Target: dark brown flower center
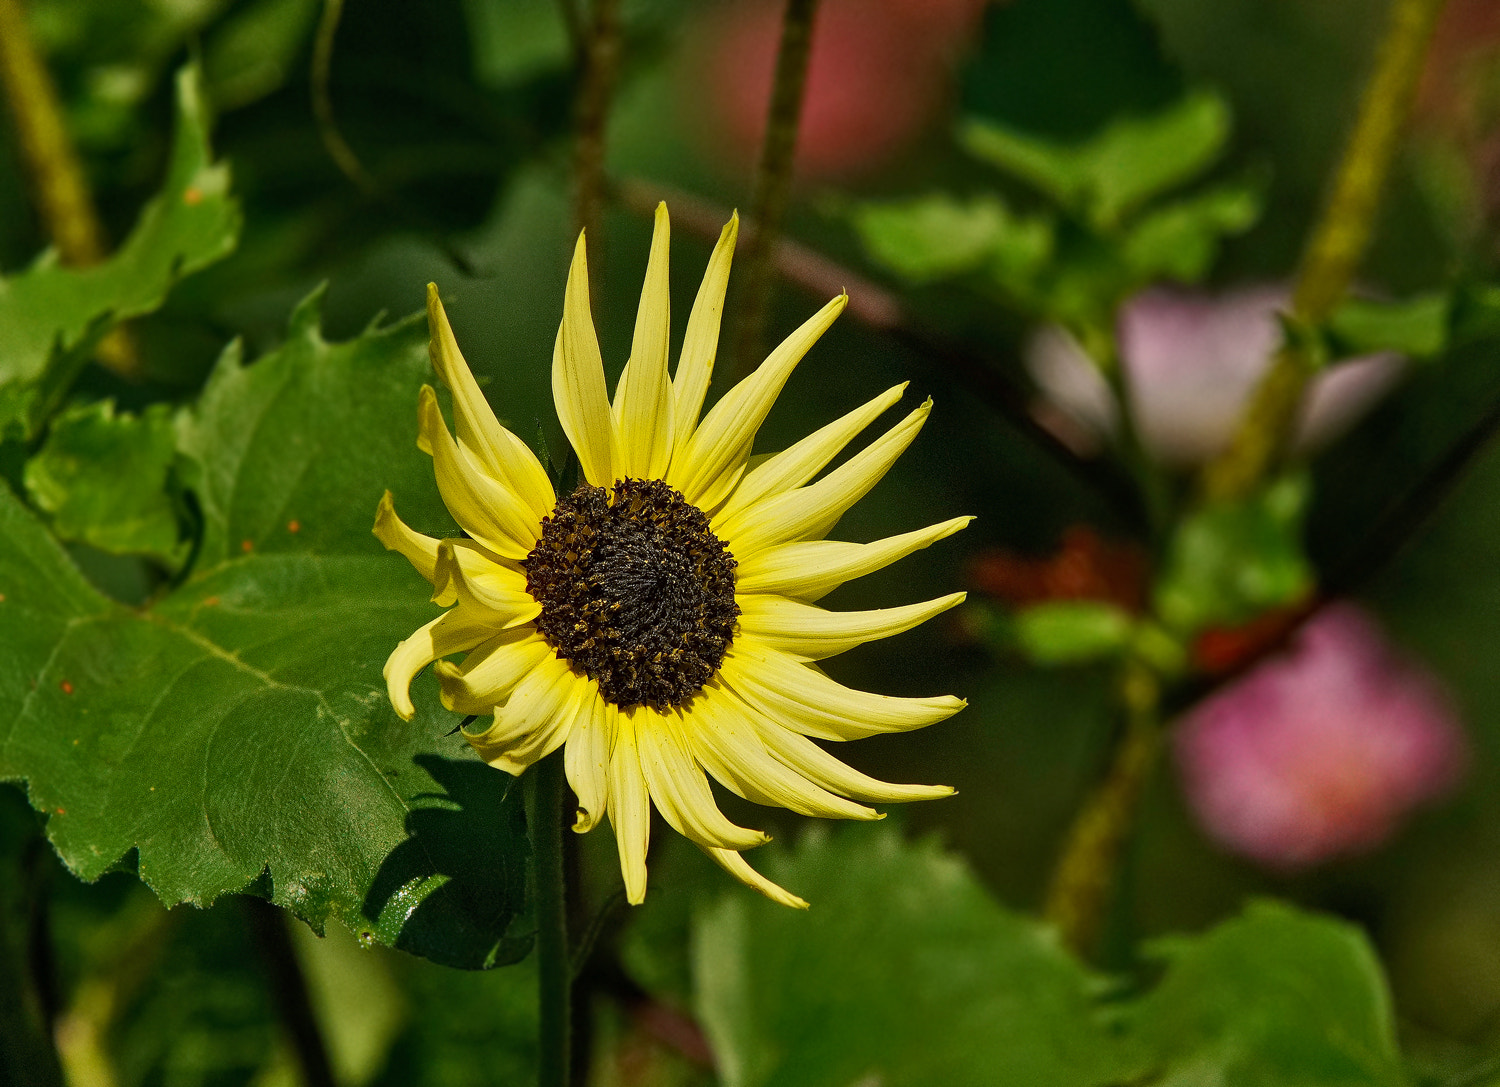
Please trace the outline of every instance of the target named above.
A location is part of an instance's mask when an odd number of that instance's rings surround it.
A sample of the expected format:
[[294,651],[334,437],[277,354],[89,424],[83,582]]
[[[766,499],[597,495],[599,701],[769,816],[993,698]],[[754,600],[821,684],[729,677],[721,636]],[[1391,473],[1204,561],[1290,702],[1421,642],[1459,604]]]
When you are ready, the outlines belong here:
[[736,561],[711,530],[707,516],[661,480],[623,479],[610,490],[585,484],[559,502],[542,524],[541,539],[524,561],[530,594],[542,605],[536,627],[557,655],[597,682],[605,698],[621,708],[643,703],[663,708],[685,703],[715,674],[731,642],[738,613],[734,598]]

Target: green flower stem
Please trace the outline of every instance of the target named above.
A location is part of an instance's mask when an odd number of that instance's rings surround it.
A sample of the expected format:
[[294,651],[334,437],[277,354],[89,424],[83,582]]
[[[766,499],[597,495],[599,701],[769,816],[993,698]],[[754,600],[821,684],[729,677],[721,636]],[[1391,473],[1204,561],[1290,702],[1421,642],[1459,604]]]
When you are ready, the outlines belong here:
[[[20,1087],[63,1087],[64,1080],[58,1054],[47,1027],[33,980],[25,965],[26,957],[18,942],[9,914],[12,903],[0,901],[0,1082],[13,1083]],[[14,886],[24,886],[26,881],[13,872]]]
[[1321,364],[1315,332],[1345,295],[1369,244],[1381,198],[1401,131],[1414,99],[1427,45],[1445,0],[1393,0],[1390,20],[1346,150],[1338,166],[1324,211],[1309,237],[1298,274],[1290,318],[1292,332],[1261,383],[1226,452],[1206,466],[1200,486],[1208,501],[1231,500],[1249,493],[1278,462],[1296,425],[1305,388]]
[[1120,857],[1136,818],[1137,812],[1161,745],[1160,684],[1154,672],[1140,662],[1127,662],[1120,684],[1120,700],[1125,708],[1125,728],[1105,777],[1088,798],[1072,824],[1052,876],[1044,908],[1044,917],[1056,926],[1065,945],[1077,953],[1086,954],[1093,948],[1113,894]]
[[335,1080],[319,1023],[313,1010],[306,979],[287,928],[288,919],[279,908],[260,898],[246,895],[242,900],[248,927],[259,952],[268,982],[273,1004],[291,1043],[306,1087],[334,1087]]
[[574,117],[575,229],[585,232],[592,296],[598,298],[598,276],[602,267],[601,226],[606,187],[604,166],[608,117],[618,73],[621,45],[619,0],[593,0],[591,14],[584,29],[581,54],[582,68]]
[[540,1022],[538,1087],[569,1087],[571,1048],[571,989],[573,969],[569,949],[567,922],[563,828],[565,785],[563,753],[559,750],[532,767],[528,775],[527,816],[531,838],[533,879],[537,920],[536,952],[538,957]]
[[748,233],[733,361],[735,380],[748,374],[761,359],[775,280],[775,252],[788,201],[818,0],[786,0],[771,101],[761,151],[750,218],[757,229]]

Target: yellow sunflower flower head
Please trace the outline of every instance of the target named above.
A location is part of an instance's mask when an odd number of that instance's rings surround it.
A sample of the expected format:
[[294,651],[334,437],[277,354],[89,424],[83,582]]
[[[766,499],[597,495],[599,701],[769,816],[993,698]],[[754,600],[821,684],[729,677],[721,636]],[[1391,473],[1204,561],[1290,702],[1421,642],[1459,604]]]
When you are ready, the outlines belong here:
[[408,687],[417,672],[435,661],[445,707],[494,719],[465,737],[487,763],[514,775],[563,746],[566,776],[578,801],[575,831],[586,832],[607,815],[616,835],[628,900],[643,901],[651,806],[733,875],[776,901],[801,908],[807,904],[755,872],[740,854],[768,837],[730,822],[716,805],[704,772],[745,799],[813,816],[878,819],[862,801],[905,801],[950,795],[949,787],[887,784],[850,769],[816,743],[912,729],[947,718],[966,704],[956,697],[898,698],[849,689],[826,676],[814,662],[914,626],[962,601],[962,592],[904,607],[856,612],[826,611],[815,602],[844,582],[879,569],[966,526],[967,516],[864,545],[824,539],[843,513],[871,489],[918,434],[930,410],[930,400],[831,472],[814,478],[850,441],[902,396],[899,385],[779,453],[751,461],[753,439],[794,367],[845,306],[846,295],[830,301],[699,419],[714,362],[738,219],[722,231],[693,306],[675,374],[669,376],[668,214],[660,206],[629,358],[610,402],[590,309],[583,237],[575,248],[553,360],[553,391],[562,427],[578,458],[584,483],[560,498],[534,453],[495,419],[460,352],[434,286],[428,290],[432,361],[452,397],[456,435],[448,431],[431,386],[421,390],[419,447],[433,457],[439,492],[466,537],[441,541],[416,533],[397,517],[388,492],[379,505],[374,532],[434,586],[433,600],[449,609],[397,646],[384,670],[392,705],[405,720],[415,714]]

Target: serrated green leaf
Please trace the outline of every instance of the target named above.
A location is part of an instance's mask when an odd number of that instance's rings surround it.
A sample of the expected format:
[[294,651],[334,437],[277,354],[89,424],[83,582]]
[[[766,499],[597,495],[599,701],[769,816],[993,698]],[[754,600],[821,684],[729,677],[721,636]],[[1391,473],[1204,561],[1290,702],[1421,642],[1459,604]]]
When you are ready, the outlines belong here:
[[32,805],[49,814],[48,836],[72,871],[89,880],[135,849],[140,877],[165,901],[206,904],[269,873],[269,896],[315,925],[332,916],[359,934],[453,965],[474,967],[514,959],[527,945],[505,935],[524,898],[525,853],[518,790],[445,735],[455,721],[429,697],[414,722],[402,723],[388,706],[380,669],[394,645],[436,614],[425,582],[376,543],[369,529],[382,488],[391,487],[412,523],[440,533],[449,529],[426,458],[416,451],[415,391],[428,375],[425,328],[418,318],[332,345],[319,334],[316,296],[297,309],[286,345],[249,367],[226,352],[196,408],[179,420],[183,477],[202,510],[204,538],[191,574],[180,587],[143,610],[130,610],[103,597],[85,582],[49,533],[7,492],[0,493],[0,633],[8,651],[0,679],[0,779],[26,780]]
[[1036,187],[1060,205],[1102,229],[1113,229],[1126,215],[1150,199],[1199,175],[1221,155],[1230,131],[1230,114],[1225,101],[1216,95],[1200,91],[1154,115],[1116,120],[1086,142],[1065,145],[993,122],[976,119],[965,122],[959,137],[972,154]]
[[920,283],[951,277],[992,265],[1004,272],[1007,279],[1028,277],[1047,260],[1053,242],[1050,224],[1042,218],[1017,216],[996,196],[985,194],[963,202],[946,194],[936,193],[899,201],[862,203],[855,208],[852,220],[871,258],[905,278]]
[[1077,664],[1106,658],[1121,653],[1130,643],[1134,627],[1133,617],[1120,607],[1103,601],[1081,600],[1058,600],[1035,605],[1021,611],[1014,617],[1014,633],[1019,649],[1033,662],[1043,665]]
[[97,340],[114,323],[156,310],[178,279],[230,254],[237,242],[242,214],[230,191],[229,167],[212,161],[208,140],[208,118],[197,68],[188,65],[177,76],[177,124],[167,178],[160,194],[144,208],[132,233],[110,259],[89,268],[64,268],[50,250],[24,271],[0,282],[0,423],[26,417],[30,430],[41,412],[63,392]]
[[1137,1067],[1092,1001],[1100,980],[1064,952],[1049,929],[996,906],[962,862],[930,844],[909,846],[887,828],[847,827],[834,834],[808,833],[794,851],[756,857],[771,877],[814,902],[808,913],[794,912],[734,890],[703,911],[694,927],[693,954],[699,1016],[711,1039],[724,1087],[829,1087],[878,1082],[885,1087],[1087,1087],[1129,1081]]
[[1276,903],[1262,902],[1202,936],[1157,942],[1154,953],[1170,965],[1161,983],[1132,1009],[1126,1019],[1157,1067],[1148,1082],[1168,1087],[1213,1083],[1249,1087],[1400,1087],[1407,1082],[1398,1055],[1390,1000],[1376,956],[1361,931],[1342,921],[1305,914]]
[[177,452],[171,412],[165,405],[153,405],[140,415],[116,414],[112,400],[75,406],[54,418],[43,446],[25,465],[25,485],[34,505],[50,515],[53,531],[64,540],[80,542],[110,553],[148,556],[171,568],[178,565],[187,552],[167,482]]
[[1306,475],[1286,476],[1247,500],[1206,506],[1190,514],[1175,528],[1155,591],[1156,612],[1173,632],[1187,635],[1211,625],[1235,625],[1249,620],[1269,609],[1292,604],[1310,592],[1316,577],[1302,545],[1303,518],[1311,492]]

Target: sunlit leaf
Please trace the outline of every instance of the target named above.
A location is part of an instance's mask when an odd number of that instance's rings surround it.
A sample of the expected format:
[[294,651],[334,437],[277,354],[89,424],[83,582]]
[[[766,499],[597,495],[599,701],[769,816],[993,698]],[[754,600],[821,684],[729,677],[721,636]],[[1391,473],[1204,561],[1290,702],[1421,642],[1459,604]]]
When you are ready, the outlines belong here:
[[1019,216],[1009,210],[998,197],[986,194],[964,202],[941,193],[899,201],[863,203],[856,208],[852,220],[873,260],[917,284],[991,267],[1002,270],[1006,279],[1026,280],[1048,259],[1053,243],[1051,226],[1044,218]]
[[448,526],[426,459],[415,447],[415,391],[428,375],[425,326],[415,319],[335,345],[321,339],[316,296],[298,308],[286,345],[249,367],[226,352],[196,408],[179,422],[184,481],[200,507],[204,534],[193,569],[180,587],[138,611],[108,600],[88,585],[47,531],[7,492],[0,493],[0,631],[8,652],[0,678],[0,778],[25,780],[33,806],[49,815],[47,834],[69,868],[91,880],[134,849],[140,876],[166,902],[204,903],[251,885],[316,925],[333,916],[362,936],[472,968],[513,959],[528,945],[505,934],[522,901],[525,851],[518,789],[468,754],[431,691],[414,722],[399,722],[387,703],[380,667],[395,644],[437,613],[424,582],[369,534],[375,504],[389,486],[412,524],[442,533]]

